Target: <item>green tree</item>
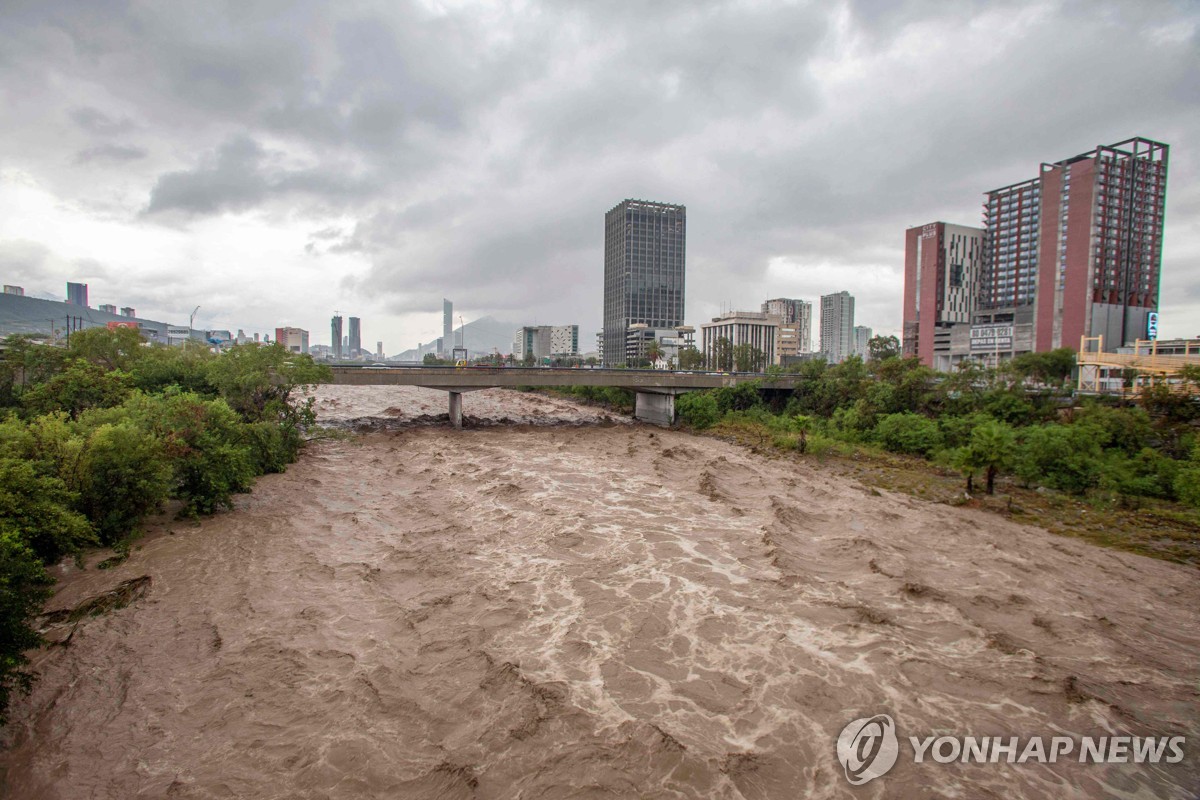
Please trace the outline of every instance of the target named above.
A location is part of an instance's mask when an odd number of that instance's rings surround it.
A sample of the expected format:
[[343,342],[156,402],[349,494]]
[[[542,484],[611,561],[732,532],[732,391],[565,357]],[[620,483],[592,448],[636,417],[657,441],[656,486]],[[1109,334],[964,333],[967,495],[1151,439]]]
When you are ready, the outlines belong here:
[[120,404],[128,395],[131,389],[131,381],[127,373],[111,370],[78,357],[67,363],[64,369],[43,381],[25,390],[22,395],[22,404],[30,414],[44,414],[60,410],[65,411],[73,418],[90,408],[106,408]]
[[696,429],[704,429],[716,424],[721,419],[721,413],[718,408],[716,398],[709,392],[690,392],[677,397],[675,401],[676,414],[678,420]]
[[890,387],[890,403],[877,409],[881,413],[894,413],[904,411],[919,413],[933,413],[944,405],[944,392],[940,387],[939,374],[919,361],[916,357],[902,358],[895,356],[884,360],[872,361],[869,366],[871,374],[882,384]]
[[645,352],[645,358],[652,364],[658,360],[663,355],[663,350],[660,343],[657,339],[653,339],[646,345]]
[[207,397],[216,397],[217,391],[208,381],[208,363],[219,357],[205,348],[193,347],[166,347],[154,346],[144,348],[140,357],[133,361],[129,369],[133,387],[149,393],[158,392],[171,387],[200,394]]
[[704,365],[704,358],[702,353],[693,346],[680,348],[678,358],[678,366],[680,370],[690,371],[702,369]]
[[766,357],[762,350],[747,343],[742,343],[733,348],[732,358],[737,372],[760,372],[766,367]]
[[332,380],[332,372],[328,365],[317,365],[309,355],[291,352],[276,342],[267,346],[248,344],[234,346],[208,363],[208,380],[230,406],[249,422],[269,420],[290,423],[312,424],[316,419],[311,413],[311,404],[293,404],[293,393],[311,385]]
[[27,388],[44,382],[60,371],[69,358],[64,348],[52,346],[40,339],[23,335],[14,335],[5,338],[3,357],[0,361],[0,405],[10,408],[20,406],[22,395]]
[[86,518],[72,509],[77,499],[60,478],[39,473],[32,462],[0,457],[0,528],[18,531],[23,541],[39,558],[48,563],[54,562],[66,555],[76,553],[84,546],[96,544],[95,535]]
[[1176,495],[1180,501],[1195,508],[1200,508],[1200,445],[1197,445],[1190,461],[1179,467],[1173,482],[1173,487]]
[[711,394],[715,399],[719,413],[723,416],[731,412],[748,410],[761,404],[761,398],[758,381],[746,381],[731,387],[727,387],[711,390]]
[[1096,485],[1102,456],[1101,442],[1093,429],[1086,426],[1049,424],[1026,428],[1015,456],[1015,473],[1026,485],[1040,485],[1074,494],[1081,494]]
[[982,397],[990,382],[990,372],[979,362],[969,359],[965,359],[958,363],[950,373],[942,378],[940,385],[946,409],[949,413],[957,415],[967,415],[979,410],[982,405]]
[[886,449],[895,452],[927,456],[942,447],[942,435],[935,420],[909,412],[902,412],[881,417],[875,429],[875,436]]
[[952,463],[966,475],[968,494],[973,490],[973,475],[980,470],[984,470],[986,478],[986,492],[990,495],[994,493],[995,478],[1000,471],[1009,468],[1013,459],[1015,444],[1015,436],[1011,427],[1001,421],[989,420],[974,429],[967,444],[952,454]]
[[91,431],[87,437],[79,459],[77,470],[78,509],[93,523],[102,544],[113,545],[127,538],[142,519],[157,508],[169,495],[172,471],[161,443],[151,434],[127,421],[121,424],[103,424]]
[[1016,383],[1022,384],[1031,381],[1060,391],[1076,367],[1076,354],[1072,348],[1066,347],[1047,352],[1034,352],[1021,354],[1008,361],[1004,367]]
[[8,524],[0,524],[0,725],[6,721],[9,703],[14,694],[28,692],[34,677],[24,668],[28,661],[25,652],[41,644],[41,638],[33,626],[33,621],[51,595],[51,581],[35,552],[28,546],[19,532]]
[[901,348],[898,338],[893,335],[885,336],[877,335],[868,340],[868,357],[870,361],[883,361],[900,356]]
[[725,337],[720,337],[715,340],[707,358],[707,365],[709,369],[721,371],[733,371],[734,360],[732,343]]
[[183,514],[208,514],[232,504],[232,494],[247,491],[256,474],[254,453],[247,439],[246,426],[223,399],[208,400],[187,392],[170,392],[156,396],[134,394],[127,405],[131,418],[160,441],[173,470],[173,495],[184,501]]
[[113,329],[103,328],[96,328],[80,331],[72,334],[69,341],[68,350],[72,357],[79,358],[110,371],[114,370],[129,371],[135,363],[141,359],[149,349],[139,330],[135,328],[122,327]]

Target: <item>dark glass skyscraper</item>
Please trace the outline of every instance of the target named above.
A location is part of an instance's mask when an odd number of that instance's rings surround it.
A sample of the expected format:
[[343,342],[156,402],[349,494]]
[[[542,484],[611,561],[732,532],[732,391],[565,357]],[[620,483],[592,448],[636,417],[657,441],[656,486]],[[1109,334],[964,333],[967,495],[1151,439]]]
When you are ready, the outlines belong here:
[[357,357],[361,348],[361,331],[360,318],[350,316],[349,320],[348,341],[349,351],[347,355],[352,358]]
[[84,283],[79,283],[67,282],[67,302],[82,307],[88,307],[88,285]]
[[331,345],[332,355],[334,359],[341,359],[343,354],[342,345],[343,340],[342,329],[342,316],[336,315],[331,318]]
[[626,339],[629,325],[641,323],[656,329],[677,327],[684,324],[686,217],[685,206],[627,199],[606,213],[605,220],[604,325],[604,363],[608,366],[624,365],[626,361]]

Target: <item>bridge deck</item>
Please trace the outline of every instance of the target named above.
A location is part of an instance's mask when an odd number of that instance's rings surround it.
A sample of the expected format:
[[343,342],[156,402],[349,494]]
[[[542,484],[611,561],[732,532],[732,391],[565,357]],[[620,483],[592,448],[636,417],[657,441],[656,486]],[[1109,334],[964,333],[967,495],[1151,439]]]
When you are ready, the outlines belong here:
[[534,386],[557,387],[579,386],[616,387],[651,393],[669,393],[734,386],[753,380],[759,381],[764,389],[792,389],[798,380],[798,376],[771,376],[749,373],[673,372],[658,370],[571,369],[508,367],[376,367],[339,365],[331,367],[335,384],[358,385],[408,385],[454,391],[500,387]]

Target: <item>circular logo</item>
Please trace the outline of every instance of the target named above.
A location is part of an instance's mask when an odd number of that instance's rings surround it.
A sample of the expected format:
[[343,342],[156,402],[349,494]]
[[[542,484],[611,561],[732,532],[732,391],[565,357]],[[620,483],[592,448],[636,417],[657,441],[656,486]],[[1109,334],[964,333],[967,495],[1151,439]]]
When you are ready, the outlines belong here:
[[861,785],[885,774],[895,765],[899,750],[894,721],[889,715],[882,714],[855,720],[845,726],[838,737],[836,750],[838,758],[844,768],[846,777],[851,785]]

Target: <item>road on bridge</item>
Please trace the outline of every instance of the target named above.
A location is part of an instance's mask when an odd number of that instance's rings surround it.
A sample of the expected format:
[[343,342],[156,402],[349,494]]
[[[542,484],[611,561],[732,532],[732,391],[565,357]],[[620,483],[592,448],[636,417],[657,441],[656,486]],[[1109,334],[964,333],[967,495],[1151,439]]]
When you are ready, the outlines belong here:
[[795,375],[778,376],[761,373],[733,373],[685,371],[570,368],[483,367],[398,367],[337,365],[332,367],[334,384],[355,385],[406,385],[442,390],[449,392],[449,411],[452,424],[457,428],[462,426],[461,393],[487,388],[528,386],[549,387],[590,386],[627,388],[635,391],[635,418],[662,425],[670,425],[674,420],[674,396],[682,392],[734,386],[752,381],[767,389],[792,389],[801,378]]

